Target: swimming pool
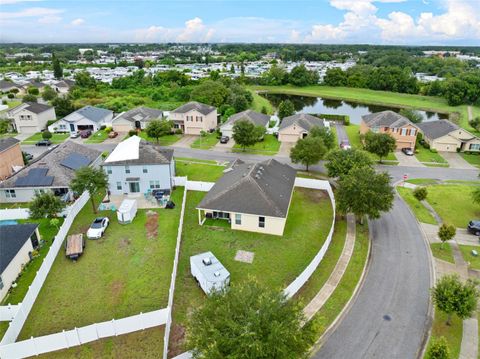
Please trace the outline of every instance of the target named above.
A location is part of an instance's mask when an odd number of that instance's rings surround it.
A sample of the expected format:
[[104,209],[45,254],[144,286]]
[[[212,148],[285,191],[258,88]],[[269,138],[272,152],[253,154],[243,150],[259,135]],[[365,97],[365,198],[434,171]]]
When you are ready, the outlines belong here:
[[0,226],[9,225],[14,225],[19,223],[15,220],[3,220],[1,221],[0,222]]

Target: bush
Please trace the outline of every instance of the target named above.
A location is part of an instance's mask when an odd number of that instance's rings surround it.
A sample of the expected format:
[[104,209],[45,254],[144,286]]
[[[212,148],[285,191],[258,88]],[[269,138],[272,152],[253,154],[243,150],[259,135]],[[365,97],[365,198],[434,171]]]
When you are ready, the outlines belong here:
[[128,134],[130,137],[136,135],[137,133],[137,131],[135,130],[130,130],[128,133]]
[[450,358],[450,354],[448,346],[446,339],[443,336],[438,339],[433,339],[431,344],[427,352],[426,357],[428,359],[448,359]]
[[53,120],[48,120],[47,123],[47,127],[55,123],[56,122],[58,121],[55,119]]
[[178,128],[179,129],[175,129],[174,132],[175,134],[179,134],[179,135],[183,134],[183,133],[182,129]]
[[2,104],[5,105],[7,105],[7,100],[2,100]]
[[435,149],[430,149],[430,152],[433,153],[437,153],[439,152]]
[[100,130],[105,130],[106,129],[106,125],[101,125],[100,128]]
[[28,93],[33,95],[37,95],[38,97],[39,93],[39,89],[34,87],[30,87],[29,89],[28,87]]
[[52,133],[48,131],[44,131],[43,133],[42,131],[42,138],[47,140],[48,139],[52,138]]
[[349,116],[345,116],[343,124],[345,125],[343,126],[349,126],[350,124],[350,118]]
[[430,146],[425,140],[422,145],[425,149],[430,149]]
[[113,130],[112,127],[107,127],[106,126],[105,131],[107,134],[111,132]]
[[206,137],[207,136],[207,132],[206,132],[202,130],[201,132],[200,130],[200,136],[202,137]]
[[427,188],[425,187],[418,187],[414,189],[413,194],[415,198],[419,201],[421,201],[425,200],[428,194]]
[[109,152],[107,151],[103,151],[101,155],[104,160],[109,154]]
[[10,99],[14,99],[15,98],[15,94],[11,93],[10,93],[6,96]]

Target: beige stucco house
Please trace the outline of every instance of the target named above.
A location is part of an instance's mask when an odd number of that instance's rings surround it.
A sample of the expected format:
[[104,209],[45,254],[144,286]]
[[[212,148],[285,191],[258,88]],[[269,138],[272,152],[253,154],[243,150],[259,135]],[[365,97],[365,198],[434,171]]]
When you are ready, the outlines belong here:
[[220,126],[220,130],[223,136],[227,136],[231,138],[233,137],[233,127],[236,122],[242,120],[250,122],[256,126],[260,126],[266,129],[269,125],[270,117],[269,115],[263,114],[249,109],[232,115],[225,123]]
[[24,166],[23,156],[20,145],[20,141],[14,138],[6,138],[4,139],[0,139],[0,180],[5,179]]
[[169,119],[173,121],[174,125],[174,128],[182,130],[184,134],[191,135],[200,135],[201,131],[207,132],[216,128],[217,124],[217,111],[215,107],[197,102],[189,102],[170,112]]
[[369,131],[377,133],[386,133],[395,138],[398,151],[399,149],[406,148],[413,148],[415,147],[418,130],[417,126],[412,123],[409,119],[393,111],[389,110],[362,116],[362,119],[360,125],[360,134],[365,134]]
[[431,149],[434,149],[440,152],[456,152],[458,148],[460,152],[480,152],[480,139],[457,125],[447,120],[438,120],[436,121],[424,122],[418,125],[420,131],[423,135],[425,141],[429,144]]
[[0,302],[5,297],[25,265],[30,261],[33,250],[38,247],[40,236],[38,229],[38,224],[27,224],[5,225],[1,227],[0,236]]
[[329,126],[325,120],[321,119],[309,114],[301,114],[297,114],[283,118],[283,119],[279,127],[278,136],[278,140],[281,142],[286,142],[295,143],[300,139],[305,138],[313,127],[317,127],[321,128]]
[[276,235],[283,235],[294,187],[296,172],[292,167],[272,159],[254,164],[245,163],[238,159],[228,168],[224,171],[224,175],[220,178],[202,200],[197,207],[199,218],[199,223],[203,224],[206,220],[224,220],[229,222],[232,229]]
[[114,131],[121,132],[127,132],[131,130],[141,130],[145,129],[150,121],[155,120],[161,120],[163,117],[163,111],[156,109],[141,106],[128,111],[122,113],[115,117],[112,121],[112,126]]
[[7,118],[12,120],[14,129],[19,133],[33,134],[45,130],[47,126],[48,121],[56,119],[55,109],[51,106],[43,104],[26,102],[12,109],[7,112]]

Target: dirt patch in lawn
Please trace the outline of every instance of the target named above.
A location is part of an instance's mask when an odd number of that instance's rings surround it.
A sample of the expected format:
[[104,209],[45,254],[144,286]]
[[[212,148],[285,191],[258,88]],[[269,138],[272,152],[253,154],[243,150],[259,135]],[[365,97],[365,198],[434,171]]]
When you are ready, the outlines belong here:
[[173,323],[171,329],[169,344],[169,348],[168,355],[169,358],[172,358],[180,354],[184,351],[183,349],[183,345],[185,338],[185,329],[183,326]]
[[126,238],[122,238],[118,243],[119,243],[118,246],[120,250],[128,250],[129,247],[131,243],[130,239]]
[[311,199],[314,203],[318,203],[324,201],[328,196],[327,192],[322,190],[313,190],[301,188],[296,188],[296,191],[302,192],[303,194],[307,195],[309,199]]
[[148,211],[147,214],[147,219],[145,227],[146,227],[147,234],[147,238],[150,239],[156,238],[158,235],[158,213],[153,211]]
[[119,303],[121,299],[124,287],[123,282],[119,281],[114,281],[111,286],[111,291],[113,301]]

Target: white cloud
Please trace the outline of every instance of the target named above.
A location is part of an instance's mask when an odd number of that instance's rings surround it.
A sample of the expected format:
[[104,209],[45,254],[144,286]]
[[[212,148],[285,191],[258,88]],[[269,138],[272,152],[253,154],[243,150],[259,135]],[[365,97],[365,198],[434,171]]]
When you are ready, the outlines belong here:
[[41,0],[0,0],[0,5],[6,5],[15,4],[23,2],[34,2],[43,1]]
[[214,30],[205,26],[203,22],[198,16],[193,19],[189,20],[185,22],[185,27],[177,37],[177,41],[182,42],[206,42],[210,40],[214,32]]
[[78,18],[71,21],[71,25],[75,26],[79,26],[85,23],[85,20],[81,18]]
[[27,8],[19,11],[13,12],[0,12],[0,19],[13,19],[29,17],[35,17],[50,16],[59,14],[64,12],[64,10],[58,9],[38,7],[33,7],[31,8]]
[[62,17],[55,15],[50,15],[48,16],[44,16],[38,19],[38,23],[42,24],[46,24],[46,25],[50,24],[54,24],[59,23],[62,19]]

